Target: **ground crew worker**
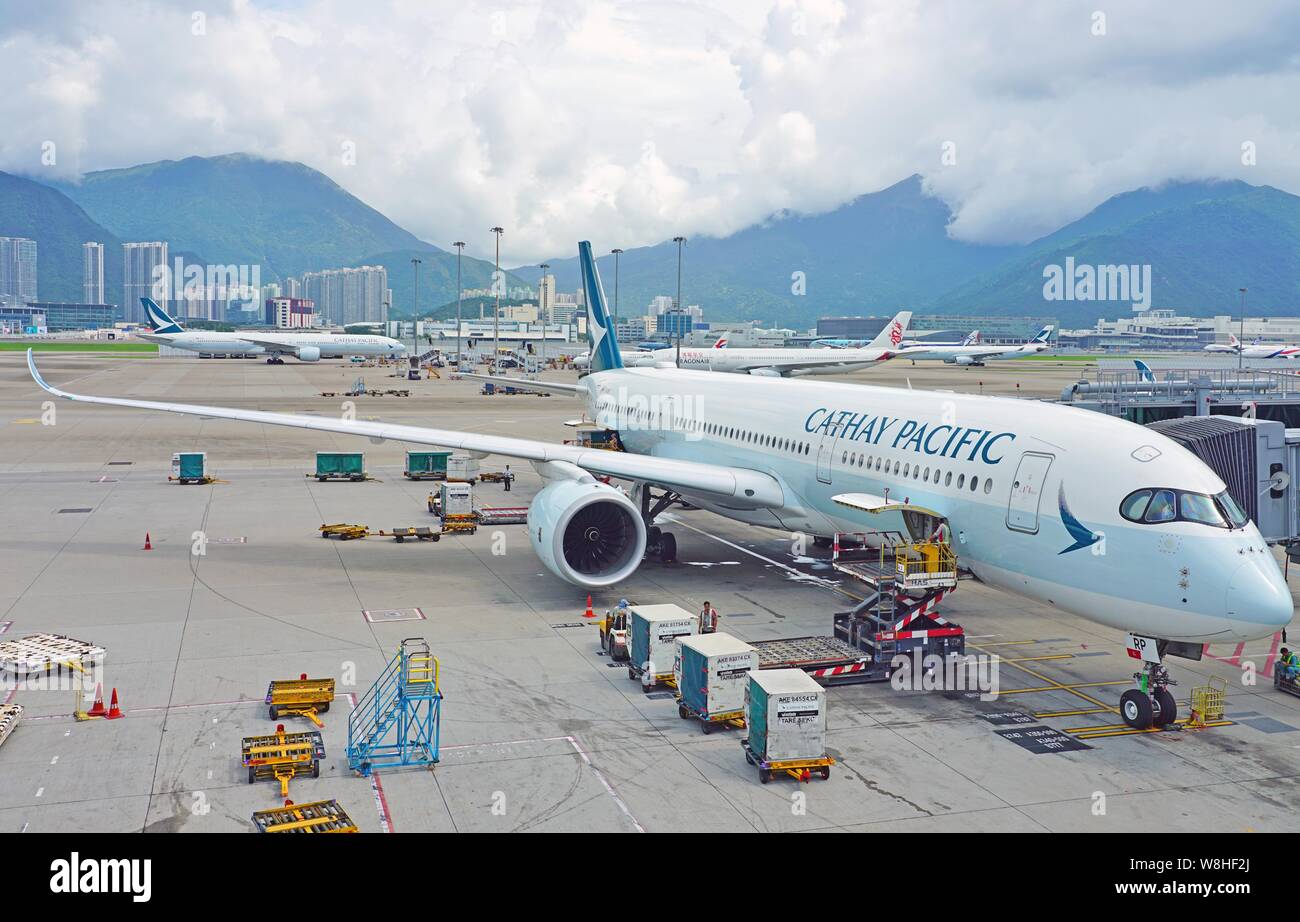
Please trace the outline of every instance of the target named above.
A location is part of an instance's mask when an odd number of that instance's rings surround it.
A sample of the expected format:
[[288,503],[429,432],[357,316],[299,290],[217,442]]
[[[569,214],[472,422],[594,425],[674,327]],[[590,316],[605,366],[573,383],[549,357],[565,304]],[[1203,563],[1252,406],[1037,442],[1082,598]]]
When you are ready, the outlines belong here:
[[1282,647],[1279,652],[1278,668],[1282,669],[1284,678],[1292,679],[1296,677],[1298,671],[1300,671],[1300,654],[1291,652],[1287,647]]
[[698,634],[704,634],[716,633],[718,625],[718,612],[707,599],[699,615],[698,624]]
[[436,513],[435,500],[434,493],[430,492],[427,498],[427,505],[429,513],[433,514]]
[[510,466],[506,464],[504,475],[504,492],[510,492],[513,476],[510,470]]
[[950,534],[948,524],[946,520],[940,520],[938,525],[930,537],[930,541],[936,543],[945,544],[949,543]]

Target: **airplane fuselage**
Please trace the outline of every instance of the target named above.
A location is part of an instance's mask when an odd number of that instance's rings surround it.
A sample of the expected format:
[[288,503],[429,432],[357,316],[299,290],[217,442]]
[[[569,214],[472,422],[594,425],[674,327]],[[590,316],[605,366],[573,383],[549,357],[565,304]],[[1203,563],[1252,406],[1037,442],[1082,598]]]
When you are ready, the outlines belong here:
[[880,523],[875,514],[846,507],[833,498],[846,492],[884,495],[935,511],[949,520],[955,550],[965,565],[984,581],[1110,626],[1172,640],[1214,642],[1262,637],[1291,621],[1292,601],[1275,560],[1254,524],[1218,527],[1198,521],[1130,521],[1120,513],[1121,502],[1145,489],[1213,498],[1226,492],[1222,480],[1180,445],[1148,429],[1094,412],[1025,400],[810,381],[748,380],[739,391],[735,379],[674,369],[618,369],[588,375],[588,414],[618,432],[630,452],[764,471],[780,482],[785,500],[778,508],[750,508],[689,495],[690,502],[735,520],[812,535],[875,530]]
[[320,349],[320,358],[340,358],[353,356],[374,357],[393,357],[401,355],[406,349],[402,344],[388,337],[362,334],[289,333],[254,332],[245,337],[237,333],[192,330],[178,333],[160,333],[140,334],[143,339],[185,350],[202,353],[241,355],[292,355],[296,350],[306,347]]

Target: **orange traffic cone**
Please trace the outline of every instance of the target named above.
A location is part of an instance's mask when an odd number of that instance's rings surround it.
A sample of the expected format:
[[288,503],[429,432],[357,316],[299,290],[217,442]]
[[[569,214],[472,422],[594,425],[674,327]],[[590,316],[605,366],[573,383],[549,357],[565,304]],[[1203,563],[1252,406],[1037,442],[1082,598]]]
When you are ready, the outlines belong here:
[[107,713],[102,694],[102,684],[97,684],[94,702],[90,710],[86,712],[89,717],[106,717]]
[[150,535],[147,531],[145,543],[142,550],[152,550]]
[[590,594],[587,596],[586,609],[582,616],[585,618],[596,618],[595,614],[592,608],[592,598]]
[[106,719],[115,719],[122,718],[124,715],[119,706],[117,689],[113,687],[111,695],[110,706],[106,715]]

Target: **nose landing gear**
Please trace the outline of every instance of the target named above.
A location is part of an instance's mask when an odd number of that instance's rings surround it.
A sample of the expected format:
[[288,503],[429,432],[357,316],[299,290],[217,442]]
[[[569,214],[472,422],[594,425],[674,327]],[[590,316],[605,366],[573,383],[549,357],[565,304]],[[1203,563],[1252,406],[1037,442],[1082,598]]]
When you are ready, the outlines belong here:
[[1143,660],[1143,669],[1132,676],[1139,687],[1127,691],[1121,696],[1120,713],[1125,724],[1134,729],[1141,730],[1170,725],[1177,719],[1177,702],[1168,687],[1178,684],[1171,678],[1161,661],[1164,641],[1130,634],[1128,638],[1129,656]]

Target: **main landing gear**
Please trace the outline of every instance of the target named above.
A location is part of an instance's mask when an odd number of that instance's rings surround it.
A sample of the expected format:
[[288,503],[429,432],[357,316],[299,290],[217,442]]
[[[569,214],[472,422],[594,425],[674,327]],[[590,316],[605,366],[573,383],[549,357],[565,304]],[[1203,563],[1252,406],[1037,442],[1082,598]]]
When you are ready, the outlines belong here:
[[1144,730],[1173,724],[1177,716],[1177,702],[1168,687],[1176,684],[1161,661],[1166,641],[1129,634],[1129,655],[1143,660],[1142,671],[1133,674],[1138,687],[1127,691],[1121,696],[1120,713],[1125,724],[1134,729]]
[[649,485],[639,484],[641,515],[646,527],[646,554],[657,558],[663,563],[674,563],[677,559],[677,545],[675,536],[652,524],[657,516],[670,506],[681,501],[680,495],[667,490],[656,498],[652,497]]
[[266,359],[266,364],[285,364],[283,358],[273,356]]

